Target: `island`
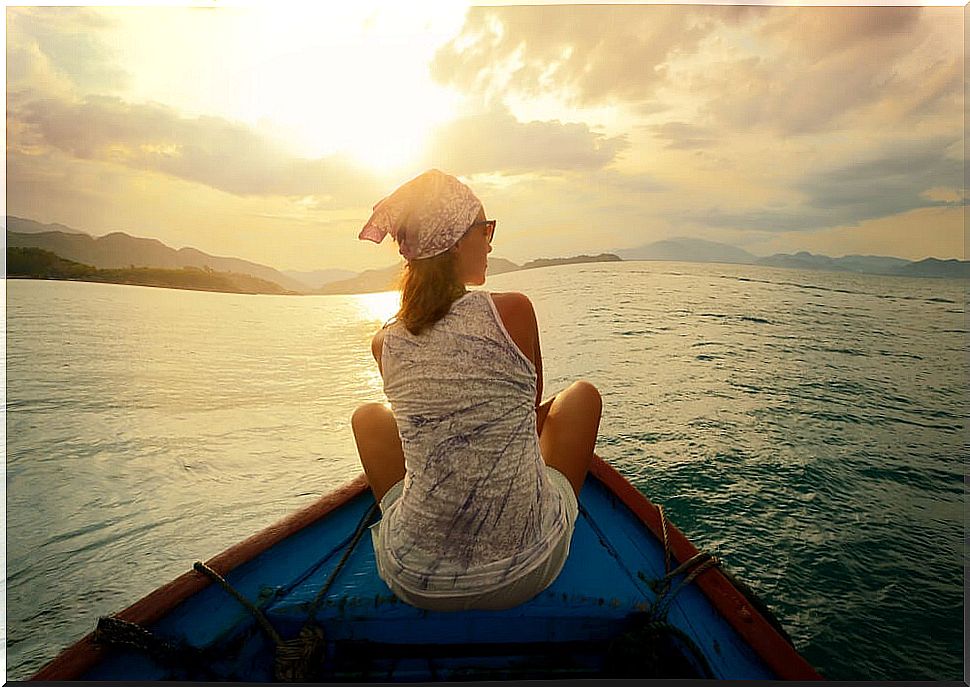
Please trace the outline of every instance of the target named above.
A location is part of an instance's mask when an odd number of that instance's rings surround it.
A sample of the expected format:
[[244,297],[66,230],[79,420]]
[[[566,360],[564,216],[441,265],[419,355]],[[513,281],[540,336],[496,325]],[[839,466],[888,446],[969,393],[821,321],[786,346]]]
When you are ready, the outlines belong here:
[[617,262],[622,260],[618,255],[607,253],[603,253],[595,256],[583,255],[565,258],[540,258],[526,263],[519,269],[524,270],[563,265],[604,262]]
[[177,269],[150,267],[135,267],[102,269],[63,258],[52,252],[38,248],[7,247],[7,277],[108,283],[231,293],[289,295],[298,293],[286,289],[276,283],[247,274],[232,272],[218,272],[208,268],[186,267]]

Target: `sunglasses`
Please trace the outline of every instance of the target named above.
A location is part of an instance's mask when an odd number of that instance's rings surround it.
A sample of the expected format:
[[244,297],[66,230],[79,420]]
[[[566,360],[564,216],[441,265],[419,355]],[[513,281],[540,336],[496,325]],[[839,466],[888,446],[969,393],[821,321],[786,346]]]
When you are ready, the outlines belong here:
[[490,220],[486,220],[473,223],[469,228],[470,229],[479,226],[484,225],[486,229],[486,238],[488,243],[491,243],[495,232],[496,224],[496,220],[492,219]]

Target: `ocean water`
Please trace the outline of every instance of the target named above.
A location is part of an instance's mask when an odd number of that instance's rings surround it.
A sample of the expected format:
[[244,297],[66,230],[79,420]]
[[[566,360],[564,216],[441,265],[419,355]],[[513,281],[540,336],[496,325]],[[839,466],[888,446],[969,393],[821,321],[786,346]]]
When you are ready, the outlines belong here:
[[[966,282],[683,263],[629,262],[554,267],[491,277],[487,289],[525,291],[534,301],[540,325],[547,396],[580,377],[598,385],[605,403],[597,451],[666,511],[700,549],[714,552],[769,605],[793,637],[799,650],[826,678],[847,680],[962,679],[965,466],[968,455]],[[368,339],[394,307],[396,294],[303,297],[231,295],[100,284],[11,280],[7,282],[6,492],[7,500],[7,678],[23,680],[94,626],[98,617],[119,610],[179,574],[353,477],[359,470],[348,418],[359,403],[384,399]]]

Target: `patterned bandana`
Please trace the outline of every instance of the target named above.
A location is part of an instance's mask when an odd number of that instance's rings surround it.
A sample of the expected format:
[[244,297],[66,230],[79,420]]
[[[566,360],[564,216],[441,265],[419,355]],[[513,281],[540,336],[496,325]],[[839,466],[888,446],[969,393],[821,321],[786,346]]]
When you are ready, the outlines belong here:
[[432,257],[446,251],[456,243],[474,222],[483,206],[471,189],[454,177],[436,169],[432,169],[407,182],[374,206],[372,215],[357,238],[380,243],[388,233],[399,243],[401,253],[408,261]]

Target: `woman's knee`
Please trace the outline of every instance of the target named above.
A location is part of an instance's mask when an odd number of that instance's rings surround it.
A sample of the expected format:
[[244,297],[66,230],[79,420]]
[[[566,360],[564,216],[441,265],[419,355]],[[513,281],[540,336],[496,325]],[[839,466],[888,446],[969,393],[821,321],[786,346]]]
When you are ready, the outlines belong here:
[[391,411],[382,404],[374,402],[364,404],[358,407],[354,412],[351,419],[352,427],[355,433],[371,428],[380,423],[394,418]]
[[602,398],[596,386],[585,380],[579,380],[570,385],[563,393],[564,400],[581,405],[585,408],[600,415],[602,407]]

